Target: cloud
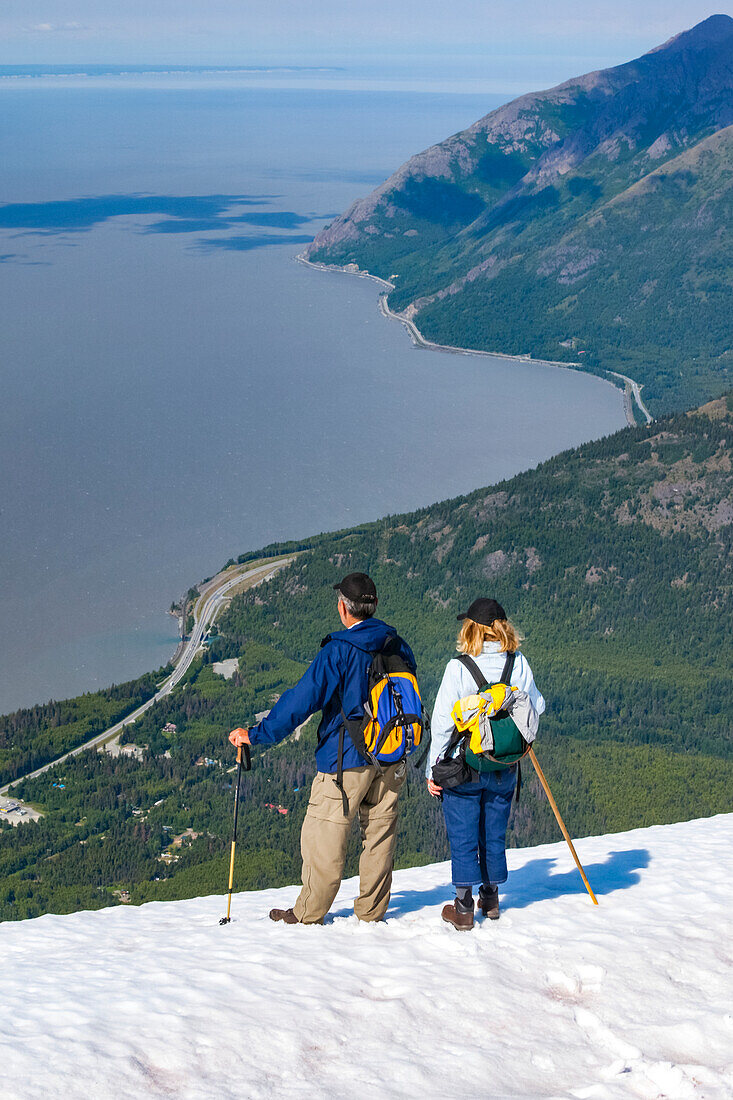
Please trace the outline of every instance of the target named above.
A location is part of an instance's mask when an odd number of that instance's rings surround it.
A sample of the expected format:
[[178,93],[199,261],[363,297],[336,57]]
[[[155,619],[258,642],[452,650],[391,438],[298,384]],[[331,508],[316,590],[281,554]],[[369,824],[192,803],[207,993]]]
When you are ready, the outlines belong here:
[[0,0],[0,30],[5,64],[88,62],[91,48],[96,62],[116,63],[283,64],[409,65],[432,73],[440,63],[444,82],[447,66],[462,75],[468,60],[482,67],[485,87],[490,72],[492,90],[507,92],[553,83],[575,74],[628,61],[710,14],[709,0],[594,0],[582,5],[575,0],[451,0],[370,0],[367,6],[346,0],[316,0],[311,4],[289,0],[95,0],[6,0]]
[[49,33],[60,33],[72,31],[85,30],[84,24],[74,21],[67,21],[69,22],[57,23],[43,22],[32,25],[28,28],[31,32],[46,34]]

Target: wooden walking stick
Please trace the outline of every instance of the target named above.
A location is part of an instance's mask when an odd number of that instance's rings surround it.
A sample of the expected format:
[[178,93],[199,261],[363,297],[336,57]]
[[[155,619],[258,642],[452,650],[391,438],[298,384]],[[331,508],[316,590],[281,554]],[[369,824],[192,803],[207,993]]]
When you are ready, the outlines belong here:
[[578,857],[571,839],[557,806],[546,779],[532,747],[530,747],[528,752],[539,779],[543,787],[560,828],[569,847],[587,890],[594,904],[598,905],[597,899],[589,883],[586,875]]
[[243,758],[243,749],[246,760],[246,771],[251,770],[251,757],[249,745],[238,745],[237,760],[237,773],[235,795],[233,833],[231,847],[228,890],[227,915],[219,920],[220,926],[232,921],[230,916],[233,886],[234,870],[240,788]]

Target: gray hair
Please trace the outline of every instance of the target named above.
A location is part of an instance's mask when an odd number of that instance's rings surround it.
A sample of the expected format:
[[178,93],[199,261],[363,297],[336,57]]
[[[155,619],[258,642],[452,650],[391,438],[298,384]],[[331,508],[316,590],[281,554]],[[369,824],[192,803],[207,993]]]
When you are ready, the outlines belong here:
[[346,597],[340,590],[338,593],[339,599],[343,602],[348,613],[353,617],[360,620],[364,620],[374,616],[376,608],[376,600],[354,601]]

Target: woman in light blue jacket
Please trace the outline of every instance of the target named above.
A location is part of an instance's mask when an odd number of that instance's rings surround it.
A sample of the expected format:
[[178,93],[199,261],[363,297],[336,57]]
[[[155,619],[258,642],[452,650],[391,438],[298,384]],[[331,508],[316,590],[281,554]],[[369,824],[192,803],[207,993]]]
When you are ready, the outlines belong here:
[[[470,780],[452,788],[442,788],[433,781],[432,767],[445,756],[454,727],[452,709],[457,700],[477,692],[476,682],[462,661],[453,659],[448,662],[432,713],[432,742],[427,768],[428,789],[431,795],[441,797],[451,853],[452,879],[456,892],[456,902],[444,906],[442,918],[460,930],[470,930],[474,923],[473,884],[480,884],[478,906],[491,920],[499,917],[498,885],[507,879],[505,847],[507,826],[517,779],[517,767],[474,772]],[[515,653],[510,683],[527,694],[538,715],[543,713],[546,703],[537,688],[529,664],[518,650],[521,638],[507,618],[505,611],[495,600],[482,598],[474,601],[466,613],[457,617],[462,624],[457,643],[458,653],[471,655],[489,684],[500,680],[508,653]]]

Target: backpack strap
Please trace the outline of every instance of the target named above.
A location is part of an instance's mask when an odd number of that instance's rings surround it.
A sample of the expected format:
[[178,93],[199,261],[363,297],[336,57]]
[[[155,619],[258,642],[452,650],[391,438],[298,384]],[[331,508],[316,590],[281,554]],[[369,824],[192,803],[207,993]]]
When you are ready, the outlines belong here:
[[[486,686],[488,682],[475,660],[467,654],[461,654],[456,659],[466,667],[474,679],[479,690]],[[508,686],[511,678],[516,656],[516,652],[507,651],[504,667],[499,682]]]
[[[500,682],[509,685],[516,657],[516,652],[508,652]],[[522,785],[522,779],[521,760],[518,760],[515,765],[517,774],[517,780],[515,792],[515,801],[519,804]]]
[[[473,658],[466,654],[461,654],[456,658],[470,673],[476,682],[476,686],[480,689],[486,685],[486,681],[479,667]],[[459,732],[454,724],[449,741],[445,749],[441,755],[442,759],[448,759],[458,745],[465,741],[466,737],[465,732]]]
[[392,635],[387,635],[381,647],[377,652],[381,653],[386,656],[391,655],[395,655],[399,653],[402,640],[399,635],[394,634]]
[[413,760],[414,767],[420,771],[427,757],[431,745],[432,737],[430,716],[424,707],[422,709],[422,733],[424,744],[420,749],[417,755]]
[[[337,769],[335,783],[341,794],[344,816],[348,818],[349,810],[348,798],[343,787],[343,759],[345,726],[343,724],[339,730],[337,756]],[[342,709],[342,717],[344,722],[347,721]]]
[[517,652],[507,652],[505,663],[500,680],[499,682],[509,686]]
[[477,663],[472,657],[467,654],[461,654],[456,659],[469,671],[476,683],[476,686],[480,689],[487,685],[487,681],[480,669]]
[[376,767],[378,774],[383,775],[383,768],[377,759],[366,748],[364,744],[364,719],[360,718],[354,719],[348,719],[342,707],[341,712],[342,722],[339,731],[338,741],[337,760],[336,784],[341,794],[344,814],[348,818],[349,810],[349,802],[343,786],[343,772],[344,738],[347,733],[358,752],[367,758],[369,763]]

